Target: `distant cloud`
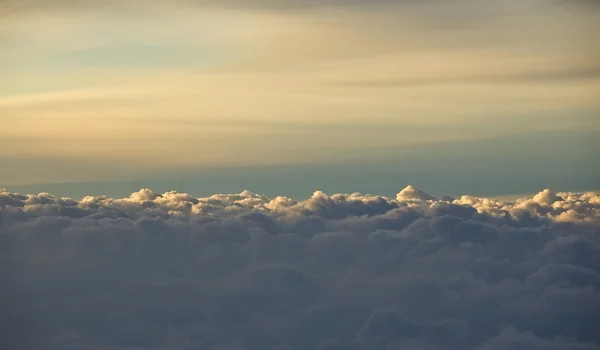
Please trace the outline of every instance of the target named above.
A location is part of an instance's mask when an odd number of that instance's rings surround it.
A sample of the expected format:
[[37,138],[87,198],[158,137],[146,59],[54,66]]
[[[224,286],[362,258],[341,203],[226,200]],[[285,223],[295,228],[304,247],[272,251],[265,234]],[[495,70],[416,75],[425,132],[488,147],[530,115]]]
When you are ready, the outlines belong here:
[[600,336],[596,330],[600,320],[600,196],[596,193],[556,193],[547,189],[530,198],[509,202],[467,196],[438,198],[410,185],[393,199],[356,193],[328,195],[319,191],[307,200],[297,201],[284,197],[273,198],[245,191],[239,194],[218,194],[204,199],[177,192],[156,193],[146,188],[126,198],[90,196],[77,201],[48,194],[24,195],[0,191],[0,303],[1,347],[8,349],[269,349],[273,350],[394,349],[600,349]]
[[433,200],[436,198],[435,197],[428,194],[422,190],[415,187],[411,185],[409,185],[397,194],[397,199],[400,200],[398,201],[415,199],[420,200]]

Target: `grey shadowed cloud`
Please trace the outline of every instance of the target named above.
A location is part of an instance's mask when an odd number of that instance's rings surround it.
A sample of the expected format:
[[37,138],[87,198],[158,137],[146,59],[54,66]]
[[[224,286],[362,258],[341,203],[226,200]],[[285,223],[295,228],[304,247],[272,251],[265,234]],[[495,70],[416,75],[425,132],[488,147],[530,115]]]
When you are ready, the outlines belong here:
[[394,199],[369,195],[316,193],[307,200],[297,201],[284,197],[271,198],[246,191],[239,194],[220,194],[204,198],[173,192],[160,194],[144,189],[126,198],[86,197],[78,201],[46,194],[22,195],[0,190],[0,279],[0,324],[3,330],[2,349],[206,349],[210,350],[377,349],[600,349],[597,326],[600,322],[600,196],[595,193],[555,193],[546,189],[533,197],[510,202],[468,196],[438,198],[410,185]]

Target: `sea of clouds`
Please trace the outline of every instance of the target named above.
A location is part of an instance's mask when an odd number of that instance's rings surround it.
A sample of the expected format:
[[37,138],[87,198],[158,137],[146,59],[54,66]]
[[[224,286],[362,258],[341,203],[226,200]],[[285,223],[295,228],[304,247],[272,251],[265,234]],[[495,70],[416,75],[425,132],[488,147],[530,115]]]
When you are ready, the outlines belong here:
[[555,193],[546,189],[533,197],[510,202],[468,196],[437,198],[409,185],[394,198],[357,194],[327,195],[319,191],[303,202],[283,197],[270,198],[245,191],[239,194],[220,194],[204,198],[173,192],[160,194],[144,189],[126,198],[86,197],[78,201],[46,194],[22,195],[0,190],[0,349],[96,349],[271,350],[470,349],[485,350],[528,349],[600,349],[600,195],[593,193]]

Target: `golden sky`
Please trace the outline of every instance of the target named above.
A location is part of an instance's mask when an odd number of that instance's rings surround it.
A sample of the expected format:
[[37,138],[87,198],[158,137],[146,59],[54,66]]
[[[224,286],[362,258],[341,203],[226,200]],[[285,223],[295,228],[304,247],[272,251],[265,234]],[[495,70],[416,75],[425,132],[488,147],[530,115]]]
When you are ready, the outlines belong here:
[[520,132],[536,133],[560,130],[595,130],[599,128],[600,50],[593,37],[599,30],[599,7],[592,4],[544,0],[490,2],[464,1],[377,1],[361,4],[328,0],[319,5],[315,2],[227,1],[216,7],[207,2],[111,2],[106,5],[77,2],[2,1],[0,7],[0,114],[0,161],[10,159],[12,166],[0,169],[0,184],[98,180],[110,173],[83,170],[65,176],[60,170],[37,173],[31,170],[38,158],[119,165],[117,173],[177,168],[296,163],[368,158],[387,152],[433,143],[495,138]]

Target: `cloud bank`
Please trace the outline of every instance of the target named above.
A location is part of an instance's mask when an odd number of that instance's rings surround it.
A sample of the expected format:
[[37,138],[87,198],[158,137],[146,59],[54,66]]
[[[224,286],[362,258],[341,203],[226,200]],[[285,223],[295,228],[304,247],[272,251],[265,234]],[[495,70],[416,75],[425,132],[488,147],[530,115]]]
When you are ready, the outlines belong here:
[[79,201],[46,194],[22,195],[0,190],[0,311],[1,347],[8,349],[190,349],[228,350],[357,349],[600,349],[600,296],[600,194],[555,193],[546,189],[533,197],[510,202],[468,196],[439,198],[409,185],[395,199],[355,193],[328,195],[319,191],[303,202],[284,197],[271,198],[246,191],[239,194],[220,194],[204,198],[173,192],[160,194],[144,189],[126,198],[86,197]]

